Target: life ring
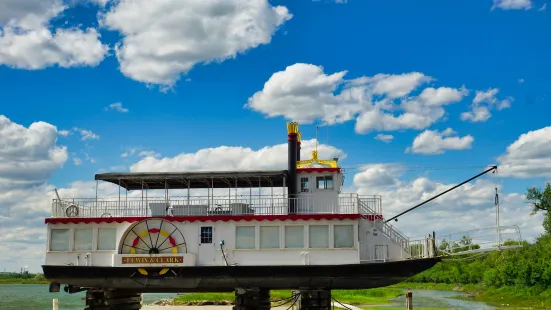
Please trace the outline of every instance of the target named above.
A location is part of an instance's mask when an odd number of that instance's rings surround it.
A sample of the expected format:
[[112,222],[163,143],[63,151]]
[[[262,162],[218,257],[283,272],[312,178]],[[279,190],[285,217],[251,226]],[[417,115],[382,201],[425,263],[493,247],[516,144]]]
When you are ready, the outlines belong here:
[[65,213],[67,217],[77,217],[79,214],[79,209],[77,205],[73,204],[71,204],[66,208]]

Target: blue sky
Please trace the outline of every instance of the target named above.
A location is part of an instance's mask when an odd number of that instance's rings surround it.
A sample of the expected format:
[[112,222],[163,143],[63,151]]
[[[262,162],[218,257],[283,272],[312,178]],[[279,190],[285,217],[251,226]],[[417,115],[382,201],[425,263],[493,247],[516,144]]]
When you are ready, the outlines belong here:
[[[190,0],[186,7],[166,1],[164,6],[147,7],[147,2],[25,0],[26,6],[7,0],[0,7],[0,114],[10,120],[0,127],[0,165],[27,167],[26,158],[9,153],[14,149],[27,153],[35,165],[54,162],[33,180],[42,186],[18,185],[16,172],[5,172],[4,187],[19,194],[27,191],[41,194],[35,201],[47,201],[40,214],[46,214],[51,187],[74,190],[73,181],[93,181],[94,172],[153,168],[151,166],[184,170],[196,164],[175,160],[182,152],[190,154],[222,145],[258,149],[286,142],[285,120],[299,120],[305,140],[315,137],[315,127],[320,126],[320,143],[327,144],[326,155],[346,153],[347,188],[364,193],[388,193],[387,208],[392,216],[409,204],[413,206],[424,194],[436,193],[439,185],[454,184],[481,171],[485,165],[499,164],[503,195],[522,194],[528,186],[540,186],[551,177],[551,127],[549,127],[549,84],[551,82],[551,21],[546,0],[507,0],[424,1],[422,5],[411,1],[252,1],[241,11],[231,6],[242,1],[217,2],[205,6]],[[26,208],[0,194],[0,220],[4,227],[33,225],[31,221],[21,224],[16,208]],[[55,126],[56,140],[45,138],[49,131],[45,129],[31,139],[27,127],[39,121]],[[403,188],[415,190],[414,181],[426,177],[432,185],[403,200]],[[530,212],[522,197],[511,202],[511,217]],[[66,156],[53,160],[48,151],[62,147]],[[462,114],[481,107],[479,120],[470,119]],[[31,232],[29,236],[38,236],[37,253],[41,251],[43,229]],[[9,249],[22,249],[26,240],[13,240]],[[538,219],[522,220],[527,227],[539,226]],[[450,201],[458,206],[475,207],[458,198]],[[326,122],[335,113],[347,120]],[[17,137],[7,126],[22,126]],[[147,162],[142,150],[157,153]],[[479,184],[485,194],[494,183]],[[392,140],[386,142],[374,138],[381,134]],[[217,22],[214,15],[226,17],[226,23]],[[480,196],[476,189],[460,194]],[[376,180],[392,179],[390,187]],[[428,89],[443,91],[439,97]],[[397,119],[408,111],[409,119]],[[344,99],[347,90],[356,94]],[[309,115],[306,122],[296,115]],[[261,167],[279,167],[268,162]],[[415,234],[413,227],[402,228]],[[536,236],[539,228],[528,231]],[[514,144],[525,133],[524,140]],[[418,215],[431,216],[430,211]]]

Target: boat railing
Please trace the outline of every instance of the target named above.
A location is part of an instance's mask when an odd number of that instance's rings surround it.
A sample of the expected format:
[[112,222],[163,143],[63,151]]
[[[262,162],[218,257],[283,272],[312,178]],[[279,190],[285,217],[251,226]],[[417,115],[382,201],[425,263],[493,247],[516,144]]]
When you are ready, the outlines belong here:
[[457,255],[462,255],[515,248],[522,247],[523,243],[520,228],[515,225],[510,226],[494,226],[465,231],[457,232],[441,235],[437,237],[437,247],[440,254],[452,256]]
[[106,217],[139,217],[162,216],[198,216],[221,215],[279,215],[288,214],[293,206],[296,214],[358,214],[359,199],[355,195],[341,194],[338,198],[332,199],[311,195],[302,195],[298,198],[289,198],[282,196],[252,196],[245,195],[241,196],[179,197],[147,197],[147,199],[132,197],[122,199],[112,198],[85,199],[87,198],[53,200],[52,217],[81,217],[85,218]]

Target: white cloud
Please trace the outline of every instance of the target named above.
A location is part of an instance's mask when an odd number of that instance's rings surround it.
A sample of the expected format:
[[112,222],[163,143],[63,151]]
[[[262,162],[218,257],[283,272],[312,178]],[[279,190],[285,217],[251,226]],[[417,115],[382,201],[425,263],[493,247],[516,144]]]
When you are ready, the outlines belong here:
[[73,164],[76,166],[78,166],[82,164],[82,160],[81,159],[77,157],[73,157],[72,160],[73,160]]
[[493,11],[496,7],[497,8],[505,10],[528,10],[532,8],[532,0],[494,0],[494,5],[493,3],[492,9]]
[[[459,101],[469,93],[465,88],[455,89],[447,87],[427,88],[418,96],[411,96],[411,93],[422,85],[434,79],[418,72],[391,75],[387,74],[378,74],[372,77],[362,77],[350,80],[343,80],[348,71],[344,70],[330,74],[324,74],[323,67],[310,64],[298,63],[287,67],[284,71],[274,73],[264,85],[263,89],[249,98],[246,107],[272,117],[282,116],[288,119],[304,123],[311,123],[318,119],[329,125],[356,119],[355,132],[364,134],[375,130],[388,131],[403,129],[424,129],[442,118],[446,114],[442,106]],[[395,115],[394,112],[401,110],[402,114]]]
[[114,110],[121,113],[127,113],[129,110],[126,108],[124,108],[121,102],[116,102],[111,104],[107,107],[105,107],[106,112],[107,111],[110,110]]
[[[154,157],[145,157],[130,167],[130,171],[135,172],[174,171],[192,171],[211,170],[215,171],[234,170],[275,169],[287,169],[287,143],[285,143],[254,150],[250,148],[235,146],[222,146],[214,148],[202,149],[194,153],[183,153],[173,157],[156,158]],[[341,150],[329,145],[319,144],[318,149],[320,159],[331,159],[336,156],[342,159],[346,158],[346,154]],[[315,149],[315,139],[303,140],[301,145],[302,153],[301,157],[304,159],[310,158],[311,151]]]
[[519,78],[518,81],[519,84],[521,84],[525,83],[525,80],[523,78]]
[[387,143],[391,142],[394,138],[394,136],[386,134],[377,134],[375,138],[376,139],[384,142]]
[[541,12],[546,10],[547,4],[548,3],[545,3],[537,10]]
[[138,81],[170,87],[184,74],[200,63],[220,62],[244,53],[249,50],[269,43],[279,26],[293,17],[285,6],[271,6],[267,0],[197,1],[167,0],[160,2],[154,2],[147,0],[122,0],[117,2],[106,13],[100,13],[100,24],[110,29],[120,32],[123,37],[122,42],[116,48],[116,54],[120,64],[120,69],[124,75]]
[[75,127],[74,126],[73,131],[78,133],[79,135],[80,133],[81,139],[82,141],[91,140],[99,140],[100,136],[96,134],[90,130]]
[[66,136],[70,135],[70,131],[68,130],[60,130],[59,129],[58,134],[64,137],[68,137]]
[[57,136],[57,128],[50,124],[43,122],[37,122],[33,123],[27,128],[13,122],[3,115],[0,115],[0,181],[7,179],[34,181],[35,180],[44,180],[54,171],[58,169],[67,161],[68,157],[66,147],[56,146]]
[[426,105],[431,106],[440,106],[461,101],[463,97],[469,94],[469,91],[464,87],[457,89],[446,87],[441,87],[437,89],[433,88],[425,88],[419,96],[420,99],[425,102]]
[[[496,184],[486,179],[480,179],[464,185],[401,217],[395,225],[411,237],[424,236],[436,230],[437,235],[493,226],[495,225],[495,211],[494,198]],[[425,176],[416,178],[408,181],[400,179],[404,171],[400,165],[394,164],[373,164],[362,167],[362,171],[355,175],[353,183],[359,194],[366,195],[382,195],[384,216],[388,219],[450,188],[456,184],[445,184],[430,179]],[[523,194],[512,193],[506,194],[500,193],[500,206],[501,225],[520,225],[524,239],[531,239],[543,232],[541,214],[537,216],[530,216],[531,208],[525,201]]]
[[6,65],[10,67],[35,70],[57,65],[65,68],[79,66],[97,66],[108,53],[108,47],[99,41],[100,34],[94,29],[90,28],[84,30],[76,28],[58,28],[54,30],[50,29],[49,21],[58,16],[67,8],[58,0],[37,1],[27,0],[8,0],[7,2],[3,1],[0,5],[0,65]]
[[135,148],[132,148],[127,151],[123,152],[121,155],[121,157],[125,158],[133,155],[139,150]]
[[506,153],[497,158],[500,163],[499,170],[501,176],[510,176],[523,178],[536,177],[544,177],[551,178],[551,126],[549,126],[522,134],[517,140],[507,147]]
[[478,122],[483,122],[487,120],[491,117],[491,114],[488,108],[484,106],[477,106],[479,107],[474,107],[473,106],[472,111],[466,112],[461,113],[461,120],[465,121]]
[[511,103],[515,99],[511,97],[501,100],[497,100],[496,96],[500,90],[496,88],[495,88],[484,91],[476,91],[476,94],[471,106],[471,111],[463,112],[460,117],[462,121],[479,122],[483,122],[488,120],[492,115],[490,111],[491,109],[496,108],[499,110],[505,109],[511,107]]
[[156,158],[161,156],[161,154],[150,150],[145,150],[147,151],[141,151],[138,155],[141,157],[152,157]]
[[440,133],[438,130],[426,130],[418,135],[414,140],[411,148],[406,150],[419,154],[429,154],[434,155],[443,153],[447,150],[461,150],[470,149],[474,140],[472,136],[468,135],[463,137],[455,136],[458,134],[450,128],[448,128]]
[[106,4],[112,0],[90,0],[91,2],[96,4],[101,7],[106,7],[104,6],[108,5]]
[[0,25],[3,25],[7,23],[12,20],[19,20],[26,17],[36,16],[37,17],[42,15],[50,9],[55,6],[60,4],[60,0],[4,0],[0,2]]
[[[0,265],[9,267],[17,257],[17,266],[21,265],[21,259],[26,263],[35,263],[34,271],[39,271],[39,258],[43,257],[45,234],[43,227],[43,221],[52,207],[45,194],[52,189],[45,183],[54,172],[58,170],[64,165],[68,158],[66,147],[57,145],[58,132],[55,126],[44,122],[34,122],[28,128],[13,122],[5,116],[0,115]],[[30,255],[23,255],[22,252],[28,252]]]

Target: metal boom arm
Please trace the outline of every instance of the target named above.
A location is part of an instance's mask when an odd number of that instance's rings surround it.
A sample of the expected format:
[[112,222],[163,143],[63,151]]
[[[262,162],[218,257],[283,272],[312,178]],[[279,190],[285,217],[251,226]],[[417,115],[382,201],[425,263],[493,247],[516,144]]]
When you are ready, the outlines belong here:
[[451,188],[419,204],[385,221],[385,223],[395,219],[429,202],[451,191],[473,180],[491,171],[497,170],[497,166],[492,166],[492,167],[463,182],[454,186]]

